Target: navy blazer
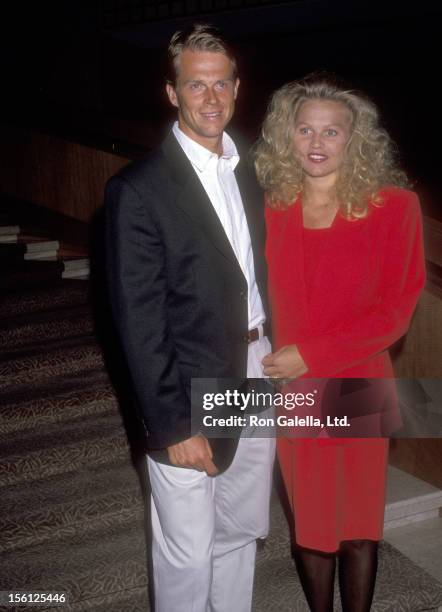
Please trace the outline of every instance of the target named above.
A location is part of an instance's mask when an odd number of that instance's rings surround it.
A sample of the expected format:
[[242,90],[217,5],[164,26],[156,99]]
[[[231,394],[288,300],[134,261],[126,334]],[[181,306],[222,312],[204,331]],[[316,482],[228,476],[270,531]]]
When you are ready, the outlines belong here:
[[[170,133],[160,148],[143,160],[132,163],[108,181],[105,195],[107,275],[113,316],[131,376],[139,414],[147,433],[147,449],[152,453],[191,436],[190,382],[192,377],[244,378],[247,374],[248,289],[247,283],[219,219],[197,175],[174,135]],[[267,281],[264,254],[265,230],[262,193],[256,181],[252,166],[242,157],[235,170],[251,237],[256,279],[264,307],[267,313]],[[236,440],[211,440],[215,463],[224,470],[234,456]],[[167,453],[156,453],[156,459],[167,462]]]

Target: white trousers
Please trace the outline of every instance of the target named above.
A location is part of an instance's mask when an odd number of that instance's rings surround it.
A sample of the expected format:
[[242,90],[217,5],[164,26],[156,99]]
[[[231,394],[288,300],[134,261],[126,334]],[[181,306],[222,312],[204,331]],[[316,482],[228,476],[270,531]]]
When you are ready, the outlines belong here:
[[[251,608],[256,547],[256,539],[265,537],[268,532],[271,479],[275,448],[275,438],[251,437],[241,437],[231,466],[219,476],[212,478],[197,470],[164,465],[147,458],[151,485],[152,547],[155,600],[155,612],[250,612]],[[261,358],[272,350],[266,337],[249,345],[248,366],[248,377],[262,377]]]

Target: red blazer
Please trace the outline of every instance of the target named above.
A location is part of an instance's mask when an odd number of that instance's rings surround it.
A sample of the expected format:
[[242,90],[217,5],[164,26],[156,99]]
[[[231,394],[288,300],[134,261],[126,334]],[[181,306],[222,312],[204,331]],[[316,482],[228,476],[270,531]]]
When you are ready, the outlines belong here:
[[373,378],[394,376],[388,349],[397,340],[406,333],[420,293],[424,287],[425,277],[421,215],[417,196],[412,192],[397,188],[387,188],[382,191],[384,200],[381,206],[370,205],[369,214],[362,220],[348,221],[338,213],[329,231],[324,232],[324,244],[320,259],[317,263],[315,282],[307,294],[304,275],[304,258],[309,256],[303,249],[302,226],[302,210],[300,201],[283,211],[267,207],[266,214],[268,235],[266,249],[269,271],[269,294],[271,304],[275,350],[287,344],[296,344],[309,370],[305,377]]

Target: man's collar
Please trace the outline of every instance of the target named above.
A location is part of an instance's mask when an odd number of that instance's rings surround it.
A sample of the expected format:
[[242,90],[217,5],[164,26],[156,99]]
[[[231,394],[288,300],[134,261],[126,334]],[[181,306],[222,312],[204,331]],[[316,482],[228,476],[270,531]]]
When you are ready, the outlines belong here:
[[[218,161],[218,155],[210,151],[186,135],[179,127],[177,122],[175,122],[172,129],[173,133],[186,155],[191,162],[200,172],[204,172],[211,159],[216,158]],[[223,132],[222,142],[223,152],[219,159],[229,159],[233,170],[238,163],[240,158],[235,145],[233,141],[227,133]]]

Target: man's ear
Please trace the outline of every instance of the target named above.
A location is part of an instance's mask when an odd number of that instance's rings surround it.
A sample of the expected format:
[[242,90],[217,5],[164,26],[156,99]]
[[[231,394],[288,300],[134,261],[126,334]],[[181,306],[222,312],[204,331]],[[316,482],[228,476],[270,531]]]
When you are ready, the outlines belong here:
[[173,106],[178,107],[178,101],[176,92],[174,87],[169,83],[166,84],[166,89],[167,95],[170,101]]
[[234,99],[236,100],[238,93],[238,91],[240,83],[240,79],[238,77],[235,81],[234,86]]

